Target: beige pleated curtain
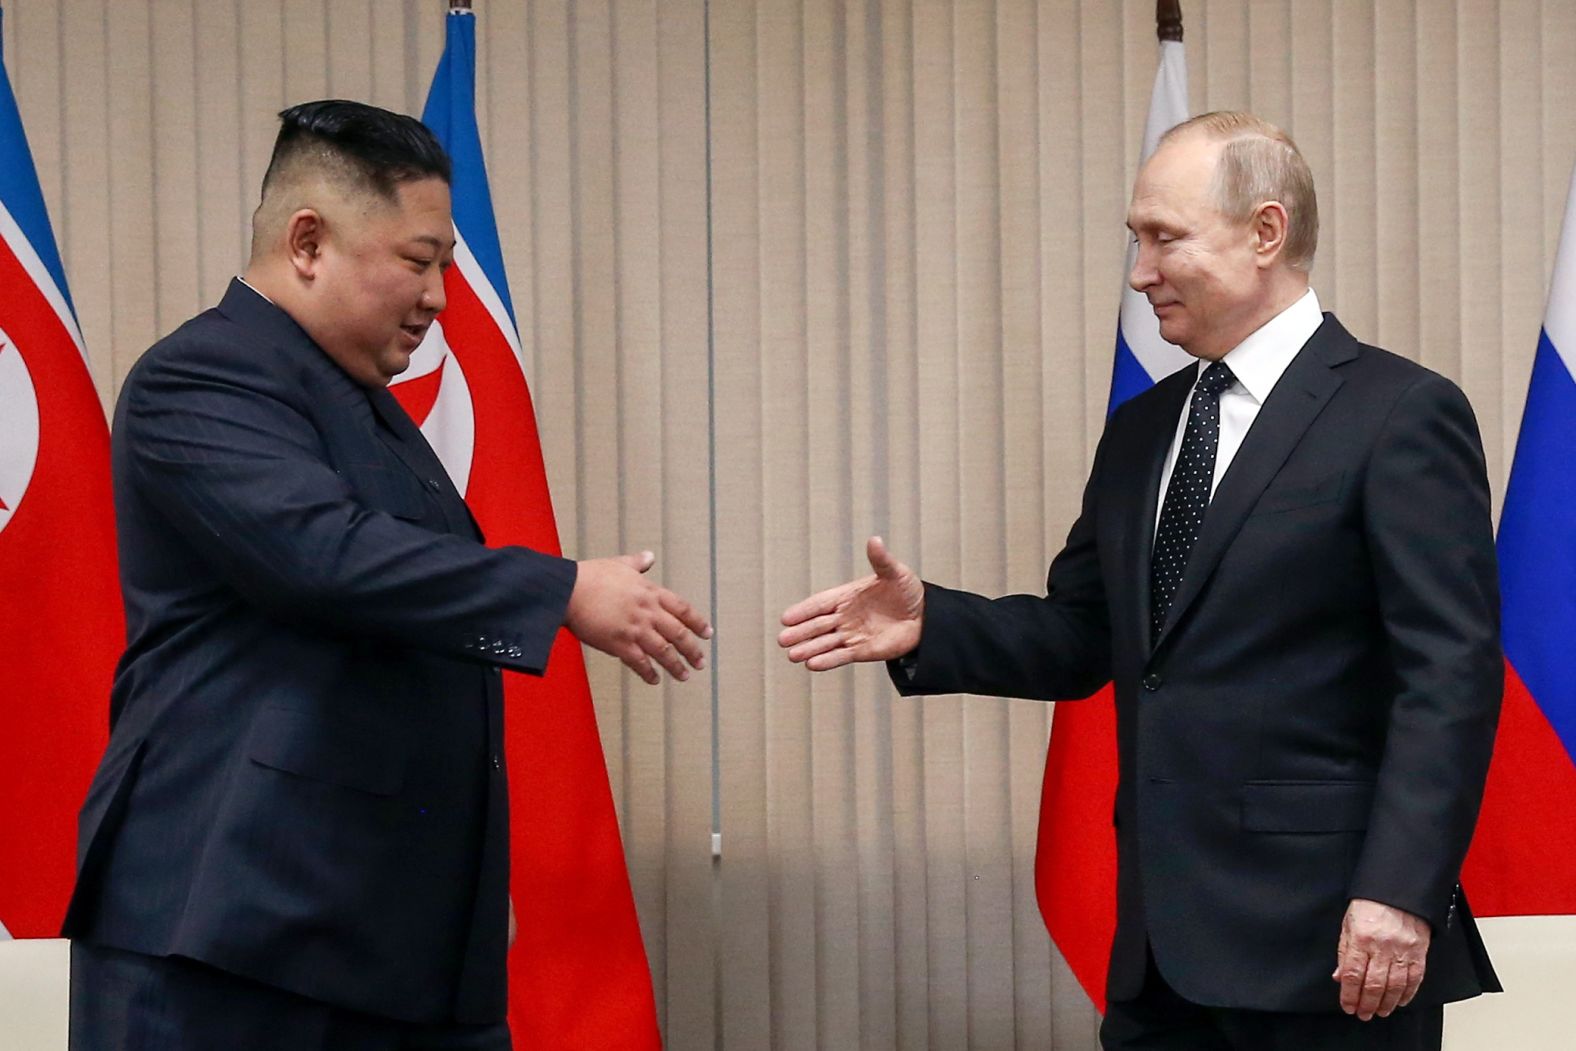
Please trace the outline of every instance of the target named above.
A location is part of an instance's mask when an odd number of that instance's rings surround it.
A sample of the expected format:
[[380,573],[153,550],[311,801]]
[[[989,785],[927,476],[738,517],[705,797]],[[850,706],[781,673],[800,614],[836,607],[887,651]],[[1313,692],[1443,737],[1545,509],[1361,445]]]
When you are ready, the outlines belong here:
[[[802,594],[860,572],[863,539],[875,531],[932,579],[992,592],[1036,590],[1071,520],[1106,405],[1124,242],[1122,224],[1156,57],[1151,0],[580,0],[478,0],[478,112],[505,257],[566,549],[578,557],[654,548],[660,577],[712,609],[719,630],[708,675],[652,691],[593,656],[593,688],[668,1045],[671,1049],[1093,1049],[1097,1018],[1046,937],[1033,900],[1033,851],[1049,706],[982,699],[897,700],[878,669],[811,677],[783,661],[773,639],[778,612]],[[1576,5],[1564,0],[1184,0],[1193,109],[1248,107],[1289,128],[1313,165],[1325,224],[1314,285],[1354,332],[1461,381],[1481,418],[1496,493],[1503,491],[1576,145]],[[443,42],[441,0],[9,0],[3,46],[105,403],[145,346],[215,299],[245,257],[248,219],[281,106],[333,94],[418,113]]]

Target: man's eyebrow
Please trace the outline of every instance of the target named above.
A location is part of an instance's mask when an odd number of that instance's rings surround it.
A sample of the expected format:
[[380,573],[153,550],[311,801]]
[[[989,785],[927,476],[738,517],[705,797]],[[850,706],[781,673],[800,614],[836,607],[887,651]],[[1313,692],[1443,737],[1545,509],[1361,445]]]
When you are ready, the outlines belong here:
[[445,241],[435,236],[423,234],[414,236],[411,240],[431,245],[431,246],[440,251],[452,249],[457,243],[453,238]]

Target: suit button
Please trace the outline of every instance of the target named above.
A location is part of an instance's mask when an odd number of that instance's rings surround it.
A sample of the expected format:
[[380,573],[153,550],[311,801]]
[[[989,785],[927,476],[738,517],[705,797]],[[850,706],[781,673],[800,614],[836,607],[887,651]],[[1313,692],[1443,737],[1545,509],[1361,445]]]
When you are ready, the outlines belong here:
[[517,646],[512,646],[507,652],[507,656],[513,659],[520,659],[523,655],[523,650]]
[[1157,673],[1152,672],[1144,676],[1142,680],[1142,685],[1144,689],[1151,692],[1158,691],[1163,684],[1163,678]]
[[501,757],[495,753],[491,757],[491,764],[495,770],[500,770],[502,767]]
[[436,478],[429,478],[427,481],[429,488],[436,492],[441,491],[441,484]]

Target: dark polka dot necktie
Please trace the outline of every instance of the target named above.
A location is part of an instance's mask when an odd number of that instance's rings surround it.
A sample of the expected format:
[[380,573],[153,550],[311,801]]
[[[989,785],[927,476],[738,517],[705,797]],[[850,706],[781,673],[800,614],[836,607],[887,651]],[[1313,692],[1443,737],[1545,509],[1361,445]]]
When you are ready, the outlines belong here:
[[1227,365],[1217,361],[1207,367],[1195,385],[1184,435],[1165,496],[1156,536],[1151,567],[1151,602],[1152,638],[1158,638],[1183,577],[1191,550],[1200,533],[1211,494],[1219,436],[1220,414],[1218,396],[1236,380]]

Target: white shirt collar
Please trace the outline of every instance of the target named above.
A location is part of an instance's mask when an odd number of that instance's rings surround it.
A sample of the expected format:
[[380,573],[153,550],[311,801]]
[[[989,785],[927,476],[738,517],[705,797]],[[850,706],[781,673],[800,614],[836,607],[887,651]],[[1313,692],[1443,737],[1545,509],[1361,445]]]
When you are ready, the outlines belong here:
[[[1237,381],[1233,388],[1239,387],[1261,406],[1281,376],[1300,350],[1323,323],[1323,315],[1315,292],[1310,287],[1303,296],[1252,333],[1224,356],[1223,360],[1231,370]],[[1200,359],[1198,366],[1200,376],[1210,362]]]
[[238,275],[237,280],[243,285],[271,304],[274,302],[271,299],[255,287],[250,284],[244,277]]

